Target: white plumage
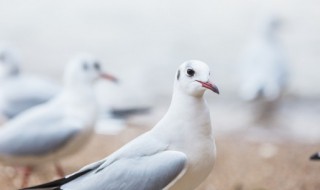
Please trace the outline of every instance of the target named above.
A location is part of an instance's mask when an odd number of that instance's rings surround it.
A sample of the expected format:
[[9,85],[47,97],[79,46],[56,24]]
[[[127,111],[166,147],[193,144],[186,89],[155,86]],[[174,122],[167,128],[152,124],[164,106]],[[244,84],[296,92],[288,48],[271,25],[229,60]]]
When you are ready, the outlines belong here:
[[217,87],[210,82],[210,72],[208,67],[205,63],[193,60],[183,63],[179,68],[175,77],[174,91],[171,104],[166,114],[156,125],[153,129],[133,140],[109,156],[104,159],[84,167],[77,172],[59,180],[27,189],[50,189],[54,188],[66,190],[87,190],[91,189],[108,190],[114,189],[123,190],[130,190],[134,189],[145,190],[158,190],[162,189],[179,190],[192,190],[199,186],[202,181],[207,177],[212,170],[216,154],[216,149],[211,127],[210,113],[206,102],[203,97],[205,90],[209,89],[219,94]]
[[277,31],[280,24],[278,19],[274,17],[268,17],[263,24],[263,25],[257,36],[245,47],[242,57],[241,70],[242,73],[241,96],[244,100],[252,100],[260,98],[264,99],[268,101],[273,101],[279,98],[281,95],[287,82],[287,75],[286,60],[282,49],[277,38]]
[[12,118],[16,116],[26,110],[32,107],[46,102],[52,98],[57,95],[60,90],[60,86],[46,78],[28,74],[23,73],[20,69],[20,62],[17,56],[13,50],[7,47],[0,47],[0,110],[0,114],[4,116],[7,119]]
[[241,97],[244,101],[256,101],[253,116],[256,123],[269,122],[275,112],[287,85],[288,76],[287,73],[286,61],[284,53],[277,37],[277,32],[280,22],[276,17],[268,17],[262,24],[262,28],[258,31],[258,35],[245,48],[242,57],[240,68],[241,76],[242,76],[240,93]]
[[47,103],[34,107],[24,112],[15,118],[6,123],[0,130],[0,160],[5,163],[16,166],[24,166],[27,168],[23,182],[23,186],[25,186],[32,167],[48,161],[56,162],[62,157],[69,155],[80,149],[86,143],[90,136],[97,118],[97,106],[92,88],[95,81],[101,77],[113,80],[116,80],[112,76],[105,74],[102,70],[99,62],[94,57],[86,55],[78,57],[71,61],[67,66],[64,78],[64,88],[60,93]]

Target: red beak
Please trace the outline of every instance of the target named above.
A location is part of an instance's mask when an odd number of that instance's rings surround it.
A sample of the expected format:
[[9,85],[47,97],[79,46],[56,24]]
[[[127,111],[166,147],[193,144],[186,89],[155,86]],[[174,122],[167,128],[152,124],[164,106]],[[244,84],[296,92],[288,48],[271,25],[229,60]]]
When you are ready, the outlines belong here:
[[101,73],[100,76],[100,77],[105,79],[110,80],[115,83],[119,82],[117,81],[119,80],[115,77],[111,75],[105,73]]
[[202,84],[202,87],[206,88],[218,94],[219,94],[219,90],[217,86],[216,85],[209,82],[204,82],[197,80],[196,81]]

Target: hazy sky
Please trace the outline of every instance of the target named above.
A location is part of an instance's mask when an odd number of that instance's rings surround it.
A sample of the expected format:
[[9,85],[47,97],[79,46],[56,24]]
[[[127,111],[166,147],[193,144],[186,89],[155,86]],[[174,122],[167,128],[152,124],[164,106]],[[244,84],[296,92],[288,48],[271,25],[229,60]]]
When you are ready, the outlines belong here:
[[179,0],[175,1],[167,0],[158,1],[152,0],[125,1],[113,0],[109,1],[99,0],[64,0],[36,1],[0,0],[0,40],[8,43],[17,49],[21,56],[24,68],[29,71],[45,74],[60,79],[64,65],[75,54],[82,52],[90,52],[100,58],[110,72],[117,74],[123,81],[124,87],[133,94],[139,96],[146,92],[152,96],[167,96],[171,94],[173,76],[178,65],[187,59],[199,59],[207,62],[210,66],[215,79],[226,96],[235,96],[238,89],[238,63],[239,55],[243,47],[256,32],[262,17],[270,13],[278,15],[282,19],[284,24],[279,33],[279,39],[283,46],[289,61],[291,77],[289,92],[293,94],[312,96],[320,96],[320,79],[320,19],[319,2],[314,0],[281,1],[235,0],[214,1],[210,0],[191,1]]

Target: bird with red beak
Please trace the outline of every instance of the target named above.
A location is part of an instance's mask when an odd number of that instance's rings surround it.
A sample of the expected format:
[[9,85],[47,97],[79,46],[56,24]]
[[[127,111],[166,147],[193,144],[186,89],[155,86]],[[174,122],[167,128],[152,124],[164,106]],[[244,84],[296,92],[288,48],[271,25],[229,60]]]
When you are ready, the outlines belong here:
[[203,182],[210,173],[214,164],[216,153],[215,141],[212,132],[212,128],[209,109],[206,102],[203,97],[205,90],[209,90],[219,93],[218,88],[209,80],[210,74],[208,66],[204,62],[191,60],[184,63],[179,67],[176,75],[173,95],[172,100],[167,112],[159,122],[149,131],[141,135],[113,153],[105,158],[94,163],[89,164],[78,171],[61,179],[55,181],[25,189],[25,190],[38,189],[85,190],[109,190],[113,189],[132,190],[157,190],[161,189],[172,190],[194,190]]
[[77,86],[82,85],[93,84],[96,80],[100,79],[104,79],[109,80],[116,83],[118,82],[117,78],[105,72],[103,66],[100,61],[93,56],[88,54],[89,55],[85,54],[83,55],[79,55],[72,59],[68,65],[66,70],[64,80],[65,78],[65,85]]
[[97,119],[98,106],[96,100],[93,88],[94,82],[102,78],[115,82],[118,80],[111,75],[103,71],[101,63],[94,57],[89,55],[83,55],[75,58],[67,65],[64,78],[64,87],[61,92],[48,102],[27,110],[2,126],[0,130],[0,159],[2,163],[14,166],[22,166],[23,176],[21,187],[27,187],[29,177],[34,166],[49,162],[54,162],[57,173],[60,177],[64,176],[62,168],[58,163],[60,159],[75,153],[80,150],[89,140]]
[[205,90],[210,90],[218,94],[219,94],[219,91],[217,86],[211,81],[210,76],[210,70],[206,63],[196,60],[191,60],[183,63],[179,68],[176,75],[176,79],[175,86],[176,86],[181,90],[190,95],[198,96],[202,96],[204,94]]

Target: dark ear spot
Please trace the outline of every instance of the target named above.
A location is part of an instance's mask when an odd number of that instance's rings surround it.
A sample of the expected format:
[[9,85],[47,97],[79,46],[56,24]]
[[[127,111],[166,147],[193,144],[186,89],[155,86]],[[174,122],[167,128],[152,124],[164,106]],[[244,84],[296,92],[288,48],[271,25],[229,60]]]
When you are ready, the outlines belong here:
[[101,70],[101,67],[99,62],[95,62],[94,65],[94,67],[97,71]]
[[180,70],[178,70],[177,76],[177,80],[179,80],[180,76]]

